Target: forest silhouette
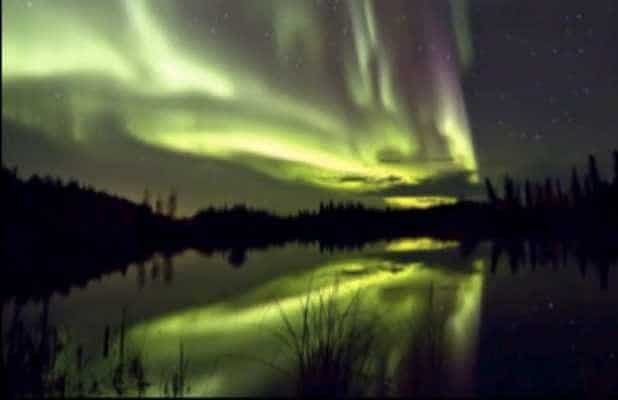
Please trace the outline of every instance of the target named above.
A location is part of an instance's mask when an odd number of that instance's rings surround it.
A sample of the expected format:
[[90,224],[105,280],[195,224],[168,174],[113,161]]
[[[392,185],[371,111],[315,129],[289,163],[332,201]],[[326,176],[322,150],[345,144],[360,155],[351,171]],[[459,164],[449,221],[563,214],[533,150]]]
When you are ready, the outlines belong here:
[[242,266],[248,250],[283,245],[290,242],[317,243],[322,251],[360,248],[372,241],[421,236],[460,241],[463,253],[468,255],[482,241],[494,242],[492,261],[494,268],[501,253],[507,252],[512,271],[526,259],[532,265],[557,244],[573,250],[584,272],[588,261],[600,266],[602,286],[607,286],[607,271],[618,257],[616,245],[618,238],[618,151],[613,151],[613,178],[606,180],[601,178],[594,155],[589,156],[586,171],[581,175],[574,166],[568,188],[557,179],[549,178],[541,182],[517,181],[506,175],[503,185],[503,194],[499,195],[494,183],[486,179],[487,202],[466,201],[424,209],[368,208],[359,203],[320,203],[318,210],[301,210],[293,216],[281,216],[242,205],[219,208],[209,207],[188,218],[175,217],[178,199],[174,191],[165,202],[158,196],[152,208],[150,193],[146,189],[142,203],[137,203],[70,181],[35,175],[26,180],[20,178],[17,169],[1,168],[5,199],[4,215],[5,225],[5,271],[12,279],[3,279],[3,296],[26,298],[33,295],[45,297],[53,291],[67,292],[73,285],[83,285],[90,279],[115,270],[125,270],[130,263],[142,263],[158,252],[167,258],[185,249],[194,248],[204,253],[225,252],[232,266]]

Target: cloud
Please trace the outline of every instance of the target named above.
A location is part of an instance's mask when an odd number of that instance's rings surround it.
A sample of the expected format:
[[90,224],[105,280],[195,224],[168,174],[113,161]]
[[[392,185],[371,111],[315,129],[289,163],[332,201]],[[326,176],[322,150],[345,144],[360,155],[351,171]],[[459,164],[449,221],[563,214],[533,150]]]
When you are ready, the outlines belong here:
[[396,184],[402,181],[402,178],[397,176],[391,175],[381,178],[377,178],[368,176],[356,175],[348,175],[341,177],[337,178],[338,183],[351,183],[374,184]]
[[366,192],[367,195],[390,196],[461,196],[472,197],[479,196],[482,192],[480,185],[470,183],[472,173],[464,172],[456,172],[413,184],[395,184],[388,188],[376,191]]

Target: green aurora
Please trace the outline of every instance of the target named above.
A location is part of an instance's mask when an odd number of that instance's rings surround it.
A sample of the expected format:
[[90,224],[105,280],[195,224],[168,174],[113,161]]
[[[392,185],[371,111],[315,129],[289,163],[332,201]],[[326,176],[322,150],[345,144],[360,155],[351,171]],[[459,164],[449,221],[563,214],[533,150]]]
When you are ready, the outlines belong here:
[[[388,376],[393,379],[410,365],[410,351],[422,338],[428,327],[434,331],[451,387],[457,393],[467,393],[466,373],[477,358],[478,335],[485,279],[485,265],[482,259],[470,260],[464,268],[455,270],[442,263],[459,250],[457,243],[442,242],[427,238],[406,238],[394,242],[372,244],[361,254],[316,255],[305,248],[302,260],[289,266],[285,264],[285,271],[249,284],[246,278],[226,280],[225,288],[217,284],[219,269],[228,270],[222,259],[199,270],[208,276],[213,287],[200,293],[196,304],[150,317],[131,325],[126,342],[145,350],[141,353],[150,374],[157,377],[169,373],[169,367],[177,362],[179,343],[183,343],[190,365],[189,385],[192,395],[243,396],[259,393],[267,396],[274,389],[279,395],[293,393],[289,377],[280,375],[282,370],[290,373],[294,367],[293,354],[286,353],[277,335],[283,328],[282,313],[295,324],[300,323],[303,305],[308,300],[317,304],[320,296],[333,299],[343,310],[356,293],[361,294],[362,317],[373,318],[380,328],[375,344],[374,368],[383,362]],[[190,251],[179,257],[178,263],[189,260],[204,262],[197,253]],[[94,366],[103,373],[112,369],[113,359],[107,359]],[[160,385],[154,384],[148,389],[147,396],[160,394]],[[287,248],[289,254],[296,256],[299,248]],[[265,262],[262,267],[272,271],[271,262]],[[190,281],[203,286],[195,276]],[[147,300],[142,299],[133,304],[139,303],[148,304]],[[264,270],[255,275],[264,276]]]
[[[228,396],[243,396],[263,392],[268,383],[276,382],[280,390],[293,392],[293,388],[285,387],[287,380],[281,381],[280,372],[262,366],[259,361],[275,364],[285,371],[293,371],[293,354],[282,355],[282,344],[276,338],[276,334],[281,328],[283,313],[296,324],[300,324],[302,307],[307,298],[317,305],[320,296],[328,299],[331,295],[343,310],[357,292],[362,294],[363,313],[381,315],[380,335],[376,345],[382,353],[389,378],[406,363],[409,349],[421,334],[420,328],[428,318],[444,318],[444,325],[430,327],[439,330],[444,348],[449,377],[458,377],[475,361],[483,287],[483,263],[478,261],[473,272],[457,273],[440,271],[419,263],[399,264],[380,259],[358,259],[318,267],[309,273],[276,279],[233,302],[219,303],[204,307],[197,307],[146,322],[131,329],[128,337],[136,343],[145,342],[157,349],[146,356],[148,365],[157,370],[173,364],[179,341],[183,342],[192,356],[193,368],[192,390],[203,395]],[[437,295],[434,304],[429,304],[428,295],[432,282],[440,282],[438,290],[445,292]],[[394,275],[383,267],[399,268],[403,271]],[[307,292],[307,282],[313,282],[313,291]]]
[[[464,2],[442,2],[422,0],[379,3],[369,0],[331,1],[173,1],[117,0],[104,2],[61,0],[52,2],[7,0],[2,3],[2,62],[3,118],[42,132],[52,140],[86,144],[98,134],[127,136],[141,144],[164,151],[223,161],[258,172],[276,180],[335,192],[356,194],[379,193],[393,187],[412,187],[453,174],[464,174],[470,184],[476,181],[477,165],[458,75],[471,63],[472,53]],[[418,45],[433,49],[428,54],[417,57],[414,50]],[[403,200],[386,204],[416,205],[413,196]],[[428,204],[426,195],[419,204]]]

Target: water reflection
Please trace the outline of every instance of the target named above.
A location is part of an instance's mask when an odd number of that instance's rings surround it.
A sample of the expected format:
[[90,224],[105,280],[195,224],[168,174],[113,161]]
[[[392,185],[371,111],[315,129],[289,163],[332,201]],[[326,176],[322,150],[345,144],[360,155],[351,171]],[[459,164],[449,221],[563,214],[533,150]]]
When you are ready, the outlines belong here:
[[[213,395],[281,394],[284,389],[294,394],[290,378],[282,375],[280,371],[294,372],[293,354],[285,354],[276,333],[282,329],[282,313],[297,324],[308,293],[334,296],[337,303],[345,304],[360,290],[364,313],[379,315],[377,347],[380,351],[372,367],[375,372],[381,369],[387,383],[381,390],[385,394],[397,394],[401,391],[414,390],[422,395],[428,387],[426,379],[433,378],[441,382],[430,390],[440,389],[445,394],[473,394],[474,382],[471,365],[476,357],[484,265],[483,259],[462,263],[455,269],[428,260],[455,256],[456,245],[424,239],[418,240],[405,239],[400,241],[367,249],[364,253],[337,254],[334,258],[300,270],[291,269],[270,279],[256,282],[242,292],[213,299],[205,304],[159,315],[136,324],[129,331],[130,340],[148,345],[145,363],[154,371],[164,371],[172,365],[181,340],[191,358],[191,383],[194,393]],[[407,375],[424,377],[422,390],[408,386]],[[427,335],[431,336],[431,345],[435,352],[425,354]],[[435,362],[440,362],[442,372],[437,376]]]
[[[531,367],[527,363],[554,345],[577,346],[581,368],[591,370],[597,358],[606,372],[618,367],[616,338],[618,331],[615,315],[616,293],[609,291],[611,259],[585,257],[596,269],[601,288],[578,277],[583,251],[550,242],[501,242],[469,246],[423,238],[403,238],[396,241],[366,244],[362,251],[324,252],[317,247],[297,244],[255,252],[243,250],[206,254],[190,250],[174,257],[159,254],[146,262],[134,264],[125,273],[112,274],[64,296],[54,295],[43,304],[46,324],[63,327],[91,361],[87,368],[90,376],[109,376],[111,359],[98,357],[101,348],[118,348],[117,330],[112,329],[113,345],[108,344],[110,325],[117,326],[122,310],[127,309],[126,346],[139,354],[152,385],[143,389],[150,395],[161,394],[177,369],[180,346],[187,363],[186,389],[197,395],[271,395],[294,394],[295,357],[281,345],[282,315],[299,328],[308,294],[329,296],[343,308],[359,293],[363,316],[372,316],[378,334],[372,348],[368,393],[375,395],[461,395],[514,393],[518,387],[529,387],[529,393],[542,393],[550,380],[529,382],[526,386],[512,372]],[[20,314],[34,327],[41,325],[37,304],[29,303]],[[555,363],[570,362],[571,353],[555,347]],[[584,391],[587,381],[572,379],[577,390]],[[578,368],[561,372],[563,378],[582,373]],[[574,321],[579,330],[561,328],[564,321]],[[114,394],[113,387],[100,385],[101,394]],[[7,322],[10,311],[3,314],[3,321]]]
[[609,274],[611,266],[618,264],[618,247],[614,246],[610,249],[588,248],[585,243],[554,240],[546,238],[530,238],[518,240],[496,240],[492,241],[491,258],[491,272],[496,273],[501,255],[506,254],[510,271],[515,275],[523,266],[535,270],[539,267],[550,267],[554,270],[561,268],[567,268],[570,262],[574,262],[577,266],[582,278],[586,278],[591,266],[602,290],[607,290],[609,286]]

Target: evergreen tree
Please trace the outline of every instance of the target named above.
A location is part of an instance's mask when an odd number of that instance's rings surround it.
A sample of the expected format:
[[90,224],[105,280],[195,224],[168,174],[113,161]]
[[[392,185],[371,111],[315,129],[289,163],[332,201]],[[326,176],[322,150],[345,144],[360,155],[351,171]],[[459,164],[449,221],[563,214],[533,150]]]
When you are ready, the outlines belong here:
[[143,196],[142,205],[146,206],[147,208],[151,210],[150,195],[149,190],[145,188]]
[[547,178],[545,182],[545,199],[548,205],[551,206],[555,204],[555,202],[556,198],[551,179]]
[[160,197],[161,196],[158,196],[155,203],[155,210],[156,214],[161,215],[163,214],[163,203]]
[[593,155],[589,155],[589,169],[588,174],[590,181],[592,189],[591,195],[599,191],[601,182],[600,176],[597,165],[595,157]]
[[584,180],[584,198],[589,201],[592,197],[594,192],[593,187],[592,180],[590,176],[591,175],[587,175]]
[[175,190],[172,190],[169,196],[168,201],[168,205],[167,214],[170,218],[174,218],[176,213],[177,207],[177,194]]
[[614,158],[614,186],[618,186],[618,150],[614,150],[613,154]]
[[558,204],[561,208],[565,203],[565,195],[563,191],[561,182],[559,178],[556,178],[555,182],[556,192],[556,199],[558,203]]
[[576,207],[581,202],[582,198],[582,190],[579,178],[576,167],[573,167],[571,177],[571,192],[573,203]]
[[522,187],[521,183],[517,182],[515,184],[515,203],[517,207],[521,207],[522,205]]
[[516,188],[514,180],[508,175],[505,177],[504,186],[505,200],[510,208],[519,206],[517,193],[516,192]]
[[529,210],[530,209],[534,208],[534,202],[531,182],[527,179],[525,182],[525,200],[526,206]]
[[485,184],[487,192],[488,199],[491,205],[495,207],[498,203],[498,199],[494,188],[489,178],[485,178]]
[[546,205],[546,201],[544,193],[543,185],[540,183],[536,183],[535,188],[536,186],[536,206],[539,207],[543,207]]

